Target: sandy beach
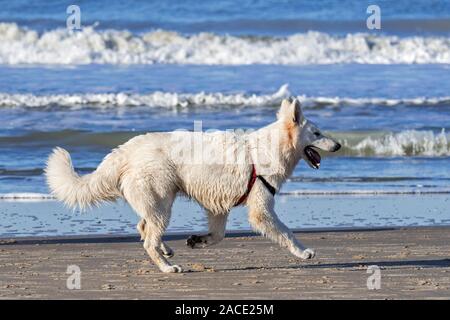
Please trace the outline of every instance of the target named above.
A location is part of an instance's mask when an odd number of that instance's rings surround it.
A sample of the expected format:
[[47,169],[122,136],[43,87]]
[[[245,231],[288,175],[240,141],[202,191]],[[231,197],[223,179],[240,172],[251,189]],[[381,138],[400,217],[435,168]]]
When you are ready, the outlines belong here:
[[[401,228],[295,232],[305,244],[317,249],[317,258],[309,261],[298,260],[264,238],[248,233],[232,233],[218,246],[202,249],[190,249],[185,246],[185,235],[180,234],[167,237],[168,243],[175,251],[174,262],[183,266],[187,272],[180,274],[161,274],[150,261],[136,237],[38,238],[2,239],[0,247],[0,299],[82,299],[162,299],[352,299],[448,299],[450,295],[450,227],[421,228]],[[66,281],[69,276],[66,272],[69,265],[77,265],[81,271],[81,290],[67,290]],[[380,290],[368,290],[366,280],[372,275],[366,271],[371,264],[380,267],[381,281]]]
[[[0,299],[177,299],[176,304],[192,299],[450,299],[450,1],[379,1],[373,4],[357,0],[338,1],[278,0],[155,1],[89,0],[73,4],[44,1],[3,1],[0,17]],[[142,216],[149,227],[146,239],[162,235],[176,254],[170,260],[184,268],[184,273],[164,274],[153,264],[138,237],[136,226]],[[303,261],[251,230],[262,230],[300,256],[307,256],[285,242],[286,234],[272,231],[279,221],[264,223],[271,212],[309,248],[316,249],[315,259]],[[226,228],[228,236],[217,246],[194,250],[186,246],[188,236],[210,233],[209,244]],[[159,258],[154,245],[149,251],[162,270],[170,270]],[[275,197],[273,209],[271,196],[252,181],[257,177]],[[211,216],[229,213],[227,220]]]

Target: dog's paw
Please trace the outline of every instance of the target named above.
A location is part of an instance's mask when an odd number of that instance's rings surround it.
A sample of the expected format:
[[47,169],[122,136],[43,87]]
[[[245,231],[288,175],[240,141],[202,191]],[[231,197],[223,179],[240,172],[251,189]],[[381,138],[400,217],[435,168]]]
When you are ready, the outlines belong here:
[[191,248],[194,249],[197,243],[202,243],[202,237],[200,236],[195,235],[191,235],[186,241],[186,245]]
[[315,251],[312,249],[308,248],[306,249],[301,253],[300,257],[303,259],[311,259],[315,257]]
[[161,269],[162,272],[167,273],[182,273],[183,271],[183,270],[180,266],[176,265],[170,265],[172,266],[167,266]]

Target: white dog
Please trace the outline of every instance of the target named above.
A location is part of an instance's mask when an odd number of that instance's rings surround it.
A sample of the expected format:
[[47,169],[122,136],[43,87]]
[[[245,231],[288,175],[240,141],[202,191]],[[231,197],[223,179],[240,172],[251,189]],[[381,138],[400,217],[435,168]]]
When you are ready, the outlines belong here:
[[194,199],[206,210],[209,224],[209,234],[188,237],[187,244],[192,247],[202,247],[216,244],[224,238],[226,222],[231,208],[244,203],[248,208],[249,221],[254,229],[290,251],[294,255],[303,259],[314,258],[314,251],[304,247],[274,213],[274,194],[291,174],[300,159],[304,159],[311,167],[319,169],[321,157],[315,149],[335,152],[341,145],[329,137],[324,136],[314,124],[304,118],[299,101],[295,99],[284,99],[275,122],[251,133],[222,132],[207,133],[187,132],[150,133],[135,137],[111,152],[93,173],[81,177],[74,171],[68,151],[57,147],[48,159],[46,171],[48,185],[55,196],[69,206],[84,208],[120,198],[125,199],[142,219],[137,226],[144,243],[144,247],[155,264],[164,272],[182,272],[181,266],[170,264],[166,258],[172,256],[173,252],[161,239],[169,223],[172,205],[177,195],[182,194]]

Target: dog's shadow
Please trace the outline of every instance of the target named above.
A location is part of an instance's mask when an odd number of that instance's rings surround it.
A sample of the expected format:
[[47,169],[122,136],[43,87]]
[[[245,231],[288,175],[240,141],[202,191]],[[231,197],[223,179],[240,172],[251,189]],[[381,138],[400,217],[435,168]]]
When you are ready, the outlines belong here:
[[375,265],[381,268],[409,267],[422,268],[450,268],[450,259],[437,259],[435,260],[406,260],[378,261],[368,261],[352,262],[338,263],[318,264],[314,264],[292,265],[283,267],[279,266],[250,267],[230,268],[216,269],[216,271],[237,271],[260,270],[268,270],[291,269],[351,269],[372,266],[370,265]]

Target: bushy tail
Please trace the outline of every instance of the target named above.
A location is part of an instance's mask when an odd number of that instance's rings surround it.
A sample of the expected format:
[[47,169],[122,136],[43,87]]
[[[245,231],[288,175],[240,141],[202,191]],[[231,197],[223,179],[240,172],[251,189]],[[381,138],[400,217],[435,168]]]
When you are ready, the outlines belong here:
[[114,161],[107,157],[97,169],[92,173],[80,177],[74,170],[70,155],[66,150],[58,147],[54,149],[47,162],[47,166],[45,170],[48,185],[52,193],[58,200],[62,201],[69,207],[74,208],[78,207],[83,210],[94,205],[98,205],[101,201],[112,201],[116,199],[119,194],[117,186],[118,180],[118,173],[114,165]]

